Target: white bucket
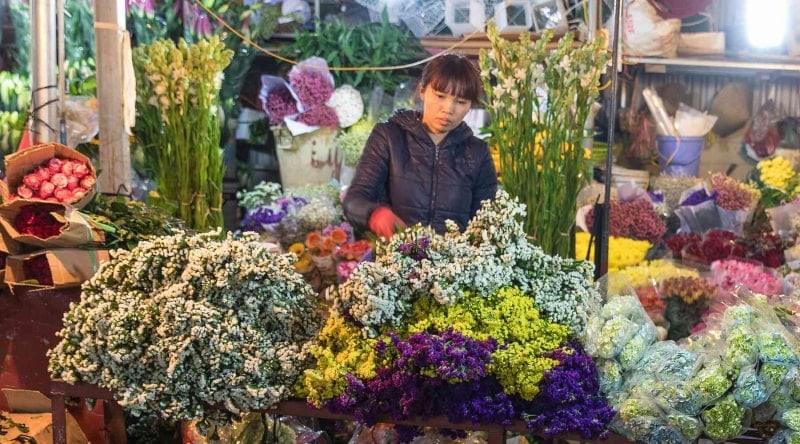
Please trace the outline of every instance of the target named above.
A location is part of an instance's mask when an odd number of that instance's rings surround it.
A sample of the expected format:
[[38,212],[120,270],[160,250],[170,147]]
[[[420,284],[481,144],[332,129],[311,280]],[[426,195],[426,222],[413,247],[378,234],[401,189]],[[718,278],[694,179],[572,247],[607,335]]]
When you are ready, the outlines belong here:
[[296,136],[292,136],[284,126],[272,128],[275,139],[281,182],[284,189],[309,185],[319,185],[329,183],[332,178],[338,177],[341,160],[337,139],[338,130],[333,128],[321,128],[312,132]]

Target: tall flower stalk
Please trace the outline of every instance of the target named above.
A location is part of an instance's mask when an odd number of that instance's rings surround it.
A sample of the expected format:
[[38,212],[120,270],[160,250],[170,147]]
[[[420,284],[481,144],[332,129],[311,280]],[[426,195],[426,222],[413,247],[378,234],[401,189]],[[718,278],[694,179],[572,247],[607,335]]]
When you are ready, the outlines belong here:
[[502,182],[504,189],[527,205],[527,217],[524,223],[525,230],[546,253],[569,257],[574,243],[574,227],[578,192],[588,180],[589,159],[582,145],[587,135],[584,124],[599,93],[599,77],[604,71],[608,57],[601,42],[575,43],[571,34],[562,37],[553,51],[548,45],[553,37],[552,31],[546,31],[539,40],[532,42],[529,33],[522,33],[518,41],[509,41],[500,36],[496,26],[489,25],[487,32],[491,45],[490,49],[481,51],[479,60],[487,101],[487,111],[491,119],[489,143],[499,151]]
[[182,40],[177,44],[169,40],[161,40],[135,48],[133,57],[137,80],[137,122],[134,132],[138,142],[144,148],[147,158],[154,170],[159,200],[175,209],[175,215],[184,221],[188,227],[201,231],[223,226],[222,199],[223,160],[220,147],[219,94],[223,70],[231,60],[232,52],[226,48],[216,35],[191,45]]

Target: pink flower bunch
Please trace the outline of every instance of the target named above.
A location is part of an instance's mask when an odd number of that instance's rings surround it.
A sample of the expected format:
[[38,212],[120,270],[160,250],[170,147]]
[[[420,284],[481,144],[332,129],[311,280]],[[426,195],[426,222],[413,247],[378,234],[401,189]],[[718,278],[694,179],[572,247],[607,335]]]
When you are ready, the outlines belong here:
[[350,276],[357,266],[359,262],[355,260],[350,260],[348,261],[341,261],[337,263],[337,276],[340,283],[342,283],[348,280]]
[[[645,240],[655,244],[659,243],[667,229],[665,222],[656,211],[648,199],[641,198],[623,202],[616,200],[610,201],[609,224],[609,234],[613,236]],[[593,225],[593,208],[586,214],[586,222],[589,227]]]
[[296,118],[297,121],[311,126],[330,127],[339,127],[339,121],[334,109],[324,105],[319,105],[311,108],[300,114]]
[[776,276],[760,265],[735,259],[728,259],[713,262],[711,265],[714,280],[723,291],[733,291],[740,285],[754,292],[769,296],[774,296],[782,293],[783,287],[782,281]]
[[715,203],[720,207],[726,210],[736,211],[749,209],[754,200],[757,196],[757,191],[742,183],[720,172],[712,175],[711,180],[712,190],[717,192]]
[[333,93],[334,87],[330,79],[327,75],[327,71],[323,71],[318,69],[303,69],[294,71],[289,74],[289,82],[291,86],[304,108],[308,109],[323,105],[329,100]]
[[269,92],[266,101],[266,109],[272,125],[277,125],[282,124],[286,116],[297,114],[298,110],[296,102],[288,88],[277,88]]
[[54,157],[41,164],[23,177],[22,184],[17,187],[16,192],[17,196],[24,199],[39,199],[70,204],[79,201],[96,185],[96,179],[87,165],[77,160]]

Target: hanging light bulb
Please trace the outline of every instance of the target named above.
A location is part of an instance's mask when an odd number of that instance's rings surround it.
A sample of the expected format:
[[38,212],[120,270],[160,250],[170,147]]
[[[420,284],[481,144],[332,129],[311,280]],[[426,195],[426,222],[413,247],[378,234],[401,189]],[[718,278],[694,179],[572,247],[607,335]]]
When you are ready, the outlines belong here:
[[759,48],[774,48],[783,44],[786,38],[787,30],[787,22],[786,18],[789,14],[789,0],[747,0],[745,10],[746,29],[748,42],[754,47]]

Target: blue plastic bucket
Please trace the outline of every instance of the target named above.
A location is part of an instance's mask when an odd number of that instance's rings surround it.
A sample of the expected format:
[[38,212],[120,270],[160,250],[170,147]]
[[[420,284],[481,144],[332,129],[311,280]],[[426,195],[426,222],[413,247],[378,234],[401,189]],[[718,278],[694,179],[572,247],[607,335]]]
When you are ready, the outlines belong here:
[[659,135],[657,138],[657,148],[659,156],[659,164],[663,174],[671,176],[690,176],[694,177],[698,176],[699,172],[700,157],[705,145],[705,137],[701,136],[697,137],[688,137],[686,136],[678,138],[671,136]]

